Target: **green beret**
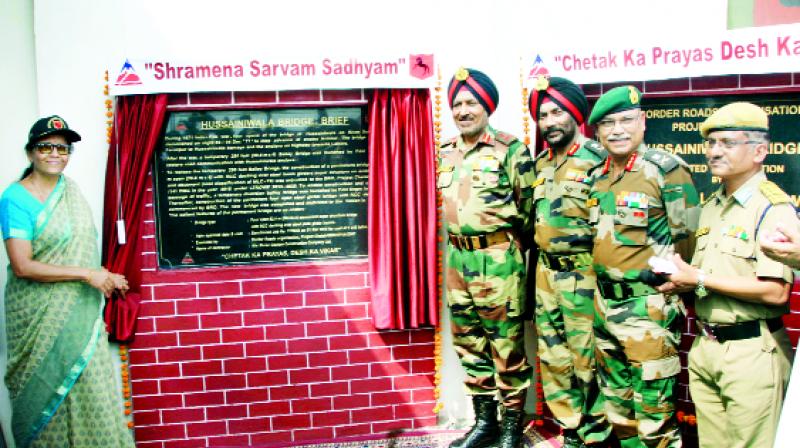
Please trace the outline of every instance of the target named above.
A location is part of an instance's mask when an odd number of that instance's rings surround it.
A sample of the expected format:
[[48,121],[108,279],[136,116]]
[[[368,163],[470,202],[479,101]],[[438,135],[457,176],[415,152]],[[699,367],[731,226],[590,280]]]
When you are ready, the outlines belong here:
[[705,138],[711,132],[718,130],[768,131],[768,116],[761,108],[751,103],[743,102],[734,102],[720,108],[705,120],[699,127],[700,134]]
[[594,106],[588,121],[589,125],[593,125],[607,115],[618,112],[633,109],[637,109],[641,107],[641,102],[642,94],[636,87],[628,85],[629,86],[621,86],[611,89],[600,97]]

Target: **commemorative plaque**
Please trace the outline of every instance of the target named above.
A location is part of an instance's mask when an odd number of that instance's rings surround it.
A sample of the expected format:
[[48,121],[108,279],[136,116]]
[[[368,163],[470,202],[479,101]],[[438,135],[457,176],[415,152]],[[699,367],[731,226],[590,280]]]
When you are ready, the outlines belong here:
[[800,184],[797,180],[800,169],[800,159],[798,155],[800,148],[800,93],[780,93],[764,95],[729,95],[670,98],[644,98],[643,105],[646,115],[646,130],[645,141],[649,146],[659,148],[678,155],[689,164],[697,190],[704,197],[719,188],[719,179],[713,177],[708,170],[702,138],[699,133],[699,125],[710,115],[719,108],[734,101],[747,101],[762,107],[768,113],[770,129],[770,142],[769,153],[764,162],[764,170],[768,178],[777,184],[790,195],[797,207],[800,193]]

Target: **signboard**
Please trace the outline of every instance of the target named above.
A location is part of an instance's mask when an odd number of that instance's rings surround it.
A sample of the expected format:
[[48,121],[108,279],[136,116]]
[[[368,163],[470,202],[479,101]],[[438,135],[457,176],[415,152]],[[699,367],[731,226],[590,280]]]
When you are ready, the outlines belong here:
[[359,257],[368,254],[366,240],[368,169],[366,113],[363,107],[326,107],[320,108],[171,112],[155,161],[156,215],[159,267],[167,268],[244,263]]
[[436,66],[433,53],[396,52],[389,54],[369,54],[336,56],[331,55],[316,57],[282,57],[258,55],[233,59],[207,59],[151,58],[143,59],[129,58],[119,61],[119,66],[110,68],[108,73],[117,76],[109,81],[111,95],[122,95],[167,92],[225,91],[249,91],[370,88],[428,88],[434,86]]
[[690,166],[697,189],[704,196],[718,188],[720,180],[713,178],[708,170],[702,139],[699,133],[699,124],[720,107],[735,101],[748,101],[760,106],[768,113],[770,126],[770,150],[763,167],[767,177],[792,196],[795,205],[799,205],[800,185],[797,181],[797,173],[800,173],[800,158],[797,153],[800,149],[800,92],[768,95],[750,95],[668,98],[644,98],[643,107],[646,113],[646,129],[645,142],[649,145],[681,156]]
[[782,73],[800,71],[800,23],[776,26],[714,31],[710,30],[700,33],[678,33],[652,37],[646,35],[627,40],[623,44],[619,38],[610,40],[598,35],[579,47],[548,47],[544,45],[532,48],[523,56],[529,89],[538,75],[545,75],[565,77],[579,84],[628,81],[639,81],[733,74]]

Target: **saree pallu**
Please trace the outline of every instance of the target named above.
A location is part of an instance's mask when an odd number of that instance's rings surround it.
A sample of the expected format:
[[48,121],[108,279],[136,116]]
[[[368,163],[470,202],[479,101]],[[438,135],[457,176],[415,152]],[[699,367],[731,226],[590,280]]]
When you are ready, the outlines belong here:
[[[76,281],[45,283],[17,278],[9,268],[5,297],[5,305],[9,361],[5,379],[11,396],[13,434],[18,448],[33,446],[59,447],[64,446],[135,446],[123,417],[102,317],[103,298],[100,292],[84,282]],[[97,234],[88,205],[74,182],[62,176],[37,218],[32,241],[33,259],[48,264],[86,267],[95,269],[100,267]]]

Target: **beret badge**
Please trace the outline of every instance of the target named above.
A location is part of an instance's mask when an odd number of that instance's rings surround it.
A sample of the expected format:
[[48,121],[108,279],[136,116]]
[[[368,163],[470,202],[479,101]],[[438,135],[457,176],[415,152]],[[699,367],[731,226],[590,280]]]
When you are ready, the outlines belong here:
[[639,96],[637,91],[636,90],[633,86],[628,86],[629,92],[629,98],[631,103],[634,104],[638,104],[639,100]]
[[549,81],[546,77],[542,75],[538,75],[534,85],[535,90],[540,91],[546,91],[549,86]]

